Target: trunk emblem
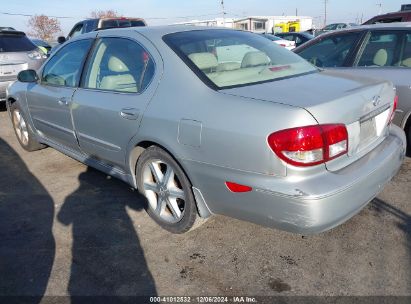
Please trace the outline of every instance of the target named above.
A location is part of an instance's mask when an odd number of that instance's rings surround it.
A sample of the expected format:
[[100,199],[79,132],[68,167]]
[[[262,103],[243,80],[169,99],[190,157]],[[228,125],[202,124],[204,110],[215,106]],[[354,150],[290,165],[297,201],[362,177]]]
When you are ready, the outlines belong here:
[[381,103],[381,97],[377,95],[378,96],[374,96],[372,101],[374,106],[376,107],[377,106]]

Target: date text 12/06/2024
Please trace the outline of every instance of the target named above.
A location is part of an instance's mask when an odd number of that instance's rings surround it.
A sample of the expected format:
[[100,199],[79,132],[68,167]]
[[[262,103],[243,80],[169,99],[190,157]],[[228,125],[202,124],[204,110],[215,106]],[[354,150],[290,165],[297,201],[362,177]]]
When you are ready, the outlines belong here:
[[210,297],[204,296],[190,297],[186,296],[176,297],[163,297],[150,297],[150,302],[153,303],[258,303],[257,299],[254,297],[242,296],[222,297],[214,296]]

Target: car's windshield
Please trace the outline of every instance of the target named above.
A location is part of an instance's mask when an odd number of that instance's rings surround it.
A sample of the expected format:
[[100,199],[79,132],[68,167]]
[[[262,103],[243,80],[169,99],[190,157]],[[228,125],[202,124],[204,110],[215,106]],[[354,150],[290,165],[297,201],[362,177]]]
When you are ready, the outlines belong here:
[[0,33],[0,52],[18,52],[29,51],[33,50],[37,48],[24,34],[12,34]]
[[246,32],[229,30],[200,30],[175,33],[166,35],[163,39],[206,83],[214,87],[222,88],[247,85],[260,82],[270,81],[282,78],[296,76],[317,71],[316,68],[297,55],[276,44],[265,38],[255,34]]

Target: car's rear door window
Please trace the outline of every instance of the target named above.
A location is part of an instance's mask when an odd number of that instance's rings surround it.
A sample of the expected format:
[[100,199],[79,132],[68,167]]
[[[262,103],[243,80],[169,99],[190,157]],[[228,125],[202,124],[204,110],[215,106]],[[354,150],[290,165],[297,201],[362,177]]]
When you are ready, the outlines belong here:
[[0,33],[0,53],[3,52],[18,52],[31,51],[37,48],[36,47],[22,32],[22,34],[4,33]]
[[209,86],[216,89],[247,85],[296,76],[317,71],[317,69],[295,54],[259,35],[247,32],[228,30],[195,30],[165,35],[163,39],[198,76]]
[[395,66],[398,61],[399,49],[398,47],[400,44],[402,33],[401,31],[392,32],[380,31],[373,31],[367,38],[365,42],[365,47],[362,48],[362,52],[359,53],[356,65],[362,67],[374,67],[391,66]]
[[76,87],[79,81],[83,65],[93,40],[91,39],[86,39],[80,40],[68,44],[62,47],[46,64],[43,70],[41,82],[44,84],[56,86]]
[[361,35],[361,32],[352,32],[348,33],[336,34],[328,36],[314,44],[311,45],[305,48],[300,52],[298,54],[313,64],[320,67],[342,67],[345,63],[348,56],[354,50]]
[[154,61],[147,51],[139,44],[132,40],[124,38],[100,38],[97,43],[87,65],[87,69],[82,84],[84,88],[127,93],[140,93],[148,86],[154,74]]

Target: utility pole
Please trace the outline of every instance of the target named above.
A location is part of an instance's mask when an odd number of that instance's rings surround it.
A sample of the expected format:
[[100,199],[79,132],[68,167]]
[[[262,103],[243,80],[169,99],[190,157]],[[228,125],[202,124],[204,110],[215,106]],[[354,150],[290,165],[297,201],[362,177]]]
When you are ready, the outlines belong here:
[[328,0],[324,0],[324,28],[327,24],[327,8]]
[[375,5],[379,7],[379,11],[378,15],[381,15],[382,13],[382,5],[384,4],[380,3],[378,3]]
[[224,0],[221,0],[222,15],[223,17],[223,25],[225,28],[225,16],[226,12],[225,14]]

